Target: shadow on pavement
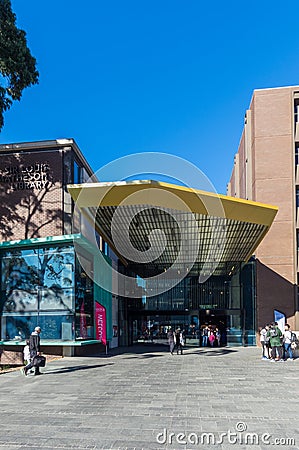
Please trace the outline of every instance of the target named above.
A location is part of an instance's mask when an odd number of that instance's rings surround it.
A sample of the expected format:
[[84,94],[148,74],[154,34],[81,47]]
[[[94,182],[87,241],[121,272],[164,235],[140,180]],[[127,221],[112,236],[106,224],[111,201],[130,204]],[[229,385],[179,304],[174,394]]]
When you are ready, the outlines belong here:
[[[149,344],[135,344],[131,346],[124,347],[120,347],[113,349],[109,349],[108,354],[101,353],[97,354],[93,354],[92,357],[104,359],[108,358],[112,358],[116,356],[122,356],[126,359],[143,358],[151,358],[164,356],[161,354],[169,354],[169,345],[147,343]],[[183,351],[185,355],[193,355],[197,354],[211,356],[222,356],[233,353],[238,351],[237,349],[233,349],[226,347],[215,348],[191,347],[185,346]],[[81,357],[83,358],[86,356],[92,356],[90,355],[86,355]],[[176,350],[173,352],[176,353]]]
[[74,372],[72,371],[86,370],[98,368],[101,368],[110,365],[114,365],[114,363],[108,363],[106,364],[93,365],[83,366],[77,366],[65,367],[60,369],[56,369],[44,372],[42,373],[45,374],[56,374]]
[[108,354],[106,355],[102,353],[97,355],[92,355],[95,357],[110,358],[119,355],[129,355],[133,357],[137,355],[150,355],[146,357],[152,357],[152,354],[159,353],[169,353],[169,346],[161,344],[152,344],[135,344],[131,346],[124,347],[120,347],[113,349],[109,349]]
[[214,348],[216,349],[204,350],[200,349],[196,352],[200,355],[207,356],[222,356],[233,353],[237,352],[238,351],[234,349],[224,348]]
[[163,355],[148,354],[144,354],[140,356],[131,355],[133,356],[126,356],[123,358],[121,359],[141,359],[152,358],[163,357]]

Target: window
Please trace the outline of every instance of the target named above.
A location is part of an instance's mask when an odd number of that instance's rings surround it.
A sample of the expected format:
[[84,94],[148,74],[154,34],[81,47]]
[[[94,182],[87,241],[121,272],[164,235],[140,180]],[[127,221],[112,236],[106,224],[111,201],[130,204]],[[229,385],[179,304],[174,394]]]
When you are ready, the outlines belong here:
[[1,301],[3,312],[1,331],[1,339],[13,339],[17,336],[23,339],[28,337],[35,326],[40,325],[43,329],[43,339],[62,339],[63,330],[67,329],[65,323],[72,324],[75,311],[75,260],[73,246],[58,246],[30,249],[19,249],[6,252],[2,254],[1,263]]
[[299,100],[297,100],[299,99],[295,100],[294,109],[294,117],[295,123],[299,122]]
[[1,290],[5,297],[4,308],[4,312],[20,312],[36,310],[38,306],[38,288],[40,284],[40,281],[38,269],[39,262],[37,253],[33,250],[18,250],[11,252],[7,252],[2,259],[2,265]]
[[73,183],[75,184],[79,184],[82,183],[82,168],[78,165],[76,161],[74,161],[73,171],[74,173],[74,179]]
[[[77,340],[92,338],[94,335],[94,306],[93,283],[89,276],[93,271],[93,267],[90,256],[87,258],[81,254],[80,255],[79,260],[76,261],[76,294],[75,317],[75,336]],[[85,270],[82,268],[79,261],[84,261],[84,266]]]

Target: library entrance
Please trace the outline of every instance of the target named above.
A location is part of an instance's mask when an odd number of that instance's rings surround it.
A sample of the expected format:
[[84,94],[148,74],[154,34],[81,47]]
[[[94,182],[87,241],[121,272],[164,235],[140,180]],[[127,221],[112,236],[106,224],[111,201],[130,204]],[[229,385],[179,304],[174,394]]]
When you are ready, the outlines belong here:
[[168,345],[167,333],[172,329],[174,331],[179,328],[183,332],[185,343],[187,347],[198,347],[203,345],[203,338],[204,330],[207,326],[210,332],[219,333],[219,341],[216,346],[235,345],[242,345],[242,337],[244,333],[244,328],[241,322],[242,317],[240,313],[226,314],[221,310],[205,310],[200,312],[196,311],[186,314],[175,314],[171,312],[168,314],[159,314],[143,315],[137,318],[133,318],[131,322],[131,327],[132,343],[151,343]]
[[111,284],[115,287],[114,298],[118,300],[118,323],[121,345],[130,345],[136,342],[152,342],[167,343],[167,334],[170,328],[183,330],[187,344],[199,346],[201,342],[202,329],[206,324],[211,329],[221,331],[221,345],[255,345],[256,322],[255,317],[255,261],[251,256],[268,231],[277,212],[277,208],[259,203],[161,182],[136,180],[128,181],[71,185],[68,189],[81,213],[94,219],[95,227],[117,256],[114,267],[118,266],[118,271]]

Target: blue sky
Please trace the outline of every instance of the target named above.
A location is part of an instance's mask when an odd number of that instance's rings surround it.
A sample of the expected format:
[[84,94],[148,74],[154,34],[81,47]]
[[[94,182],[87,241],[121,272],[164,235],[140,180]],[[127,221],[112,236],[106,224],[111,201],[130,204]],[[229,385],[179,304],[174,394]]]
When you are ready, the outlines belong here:
[[286,2],[254,0],[250,2],[228,1],[205,2],[198,0],[88,0],[84,2],[77,0],[12,0],[13,9],[17,16],[18,26],[26,30],[30,49],[37,60],[40,77],[39,85],[25,90],[21,102],[14,103],[11,110],[5,114],[5,125],[0,137],[2,143],[73,137],[95,171],[116,158],[136,152],[166,152],[185,158],[200,168],[211,180],[218,192],[225,193],[242,129],[244,115],[254,89],[299,84],[299,35],[296,17],[297,2],[290,0]]

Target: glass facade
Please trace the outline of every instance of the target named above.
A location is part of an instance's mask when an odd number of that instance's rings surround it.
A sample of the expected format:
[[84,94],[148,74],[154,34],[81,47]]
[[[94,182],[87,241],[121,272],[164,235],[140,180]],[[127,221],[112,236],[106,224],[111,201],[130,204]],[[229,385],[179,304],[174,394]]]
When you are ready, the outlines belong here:
[[214,276],[204,283],[200,284],[197,276],[189,276],[182,280],[177,286],[158,296],[132,300],[128,304],[128,311],[122,311],[123,316],[128,315],[127,320],[131,325],[128,331],[132,338],[133,342],[166,339],[167,333],[170,327],[174,328],[179,327],[185,332],[187,344],[194,345],[200,345],[201,328],[207,325],[220,329],[221,335],[221,345],[255,345],[255,260],[243,265],[238,272],[231,277]]
[[[1,286],[0,311],[1,317],[1,340],[5,341],[26,339],[37,325],[41,326],[43,340],[62,341],[86,340],[95,338],[95,320],[94,311],[95,299],[107,308],[107,335],[110,340],[111,305],[111,294],[105,292],[94,284],[87,274],[99,270],[99,277],[103,276],[99,267],[93,267],[93,256],[87,253],[79,256],[80,261],[84,261],[84,271],[76,255],[73,244],[55,244],[35,247],[14,247],[0,252]],[[119,338],[119,345],[128,345],[141,339],[165,339],[170,327],[184,329],[187,341],[190,345],[200,345],[201,327],[207,324],[217,327],[222,331],[222,344],[237,345],[255,345],[255,261],[243,265],[237,273],[230,277],[213,276],[203,284],[199,283],[198,276],[189,275],[174,287],[157,296],[147,297],[146,292],[150,287],[150,283],[141,289],[141,298],[119,298],[118,316]]]
[[[75,263],[76,261],[75,290],[75,339],[89,339],[94,338],[94,284],[81,267],[81,266],[76,256]],[[84,259],[85,261],[84,267],[89,269],[89,274],[93,269],[92,258],[86,258],[80,255],[80,260]]]
[[27,338],[37,324],[43,329],[42,338],[48,340],[63,340],[84,339],[93,337],[93,283],[82,270],[76,258],[73,245],[55,245],[42,247],[22,248],[16,248],[1,252],[1,296],[0,301],[1,323],[1,340],[14,340]]

